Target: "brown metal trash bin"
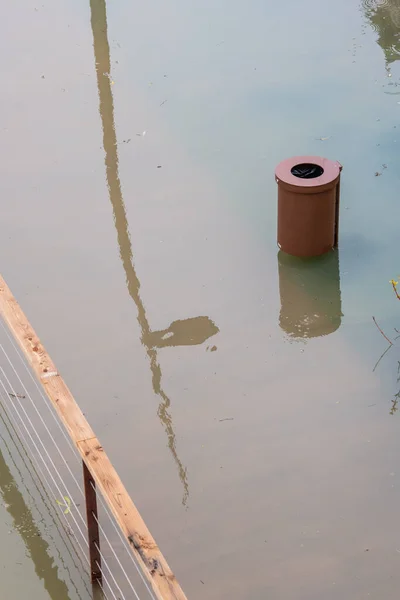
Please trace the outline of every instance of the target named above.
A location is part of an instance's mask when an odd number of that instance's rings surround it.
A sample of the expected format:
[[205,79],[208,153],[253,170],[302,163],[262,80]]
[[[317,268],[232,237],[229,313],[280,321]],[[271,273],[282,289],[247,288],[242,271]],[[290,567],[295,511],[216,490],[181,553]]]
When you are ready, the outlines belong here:
[[278,187],[278,245],[283,252],[299,257],[309,257],[321,255],[329,251],[337,245],[338,238],[340,174],[342,168],[340,163],[320,157],[310,156],[300,156],[287,159],[278,165],[275,172],[275,176]]

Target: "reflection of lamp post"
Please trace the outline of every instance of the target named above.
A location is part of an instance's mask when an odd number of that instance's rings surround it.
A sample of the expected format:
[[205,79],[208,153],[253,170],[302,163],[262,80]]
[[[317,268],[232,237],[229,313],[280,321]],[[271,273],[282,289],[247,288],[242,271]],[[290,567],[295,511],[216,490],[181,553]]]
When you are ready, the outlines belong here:
[[113,209],[121,260],[125,271],[128,291],[137,308],[142,341],[150,361],[153,391],[162,398],[158,408],[158,415],[168,436],[168,446],[174,458],[184,490],[182,503],[186,505],[189,492],[186,469],[178,457],[172,419],[168,411],[170,400],[163,390],[161,385],[162,373],[157,358],[157,348],[169,346],[200,344],[219,331],[213,322],[207,317],[198,317],[172,322],[168,329],[160,331],[151,331],[143,302],[140,296],[140,283],[135,270],[125,208],[118,171],[118,163],[117,142],[114,121],[114,109],[110,78],[110,53],[107,32],[107,21],[105,0],[90,0],[92,30],[99,98],[99,110],[102,122],[106,172],[109,194]]
[[340,327],[342,314],[341,307],[340,277],[338,251],[336,249],[320,257],[309,259],[302,259],[290,256],[280,251],[278,255],[279,283],[281,302],[281,307],[279,323],[281,328],[292,338],[309,338],[327,335],[335,331]]
[[201,316],[199,317],[176,321],[172,322],[168,329],[157,331],[153,331],[149,333],[147,342],[149,346],[158,348],[189,345],[197,345],[201,344],[219,331],[215,324],[207,317]]

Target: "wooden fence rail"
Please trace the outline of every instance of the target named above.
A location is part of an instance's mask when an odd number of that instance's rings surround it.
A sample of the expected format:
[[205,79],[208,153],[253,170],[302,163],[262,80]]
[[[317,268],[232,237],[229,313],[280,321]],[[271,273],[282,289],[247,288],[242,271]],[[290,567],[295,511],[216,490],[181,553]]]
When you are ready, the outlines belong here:
[[132,552],[158,600],[187,600],[185,595],[111,463],[103,448],[55,366],[4,280],[0,274],[0,313],[21,349],[81,456],[83,462],[90,561],[93,581],[101,577],[95,485],[100,490]]

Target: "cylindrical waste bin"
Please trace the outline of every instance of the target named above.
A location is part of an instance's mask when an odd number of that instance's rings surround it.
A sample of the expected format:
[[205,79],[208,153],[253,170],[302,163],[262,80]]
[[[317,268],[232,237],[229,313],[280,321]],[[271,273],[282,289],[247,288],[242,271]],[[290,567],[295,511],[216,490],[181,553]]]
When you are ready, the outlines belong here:
[[278,187],[278,245],[283,252],[300,257],[309,257],[321,255],[335,247],[338,241],[340,174],[342,168],[340,163],[319,157],[311,156],[299,156],[286,159],[277,166],[275,176]]

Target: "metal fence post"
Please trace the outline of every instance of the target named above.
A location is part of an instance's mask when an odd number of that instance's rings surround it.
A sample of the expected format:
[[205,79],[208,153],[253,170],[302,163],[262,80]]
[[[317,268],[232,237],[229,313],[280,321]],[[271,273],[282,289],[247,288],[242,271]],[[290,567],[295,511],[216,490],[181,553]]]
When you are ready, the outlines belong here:
[[100,544],[99,533],[96,489],[95,482],[88,469],[84,461],[82,461],[83,465],[83,474],[86,505],[86,511],[88,532],[89,554],[92,583],[101,582],[102,578],[101,567]]

